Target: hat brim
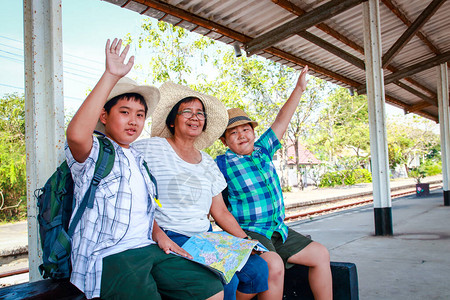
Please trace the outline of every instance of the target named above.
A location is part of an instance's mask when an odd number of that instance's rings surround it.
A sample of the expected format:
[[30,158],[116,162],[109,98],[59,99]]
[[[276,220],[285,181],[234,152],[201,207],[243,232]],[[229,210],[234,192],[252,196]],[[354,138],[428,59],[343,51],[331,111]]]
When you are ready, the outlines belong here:
[[203,103],[207,117],[207,128],[195,139],[194,146],[200,150],[209,147],[222,135],[228,123],[228,117],[226,108],[220,100],[215,97],[204,94],[193,90],[188,87],[176,84],[172,82],[166,82],[160,87],[161,99],[156,107],[153,116],[151,131],[151,136],[156,136],[166,138],[173,137],[166,124],[166,120],[173,107],[181,100],[188,97],[193,97],[197,98]]
[[[141,95],[146,103],[148,111],[147,110],[146,120],[150,117],[154,111],[160,99],[160,94],[159,89],[153,86],[145,85],[139,85],[131,79],[123,76],[115,86],[108,96],[107,101],[108,101],[117,96],[128,93],[136,93]],[[105,128],[104,124],[99,120],[96,126],[95,130],[102,132],[104,132]]]

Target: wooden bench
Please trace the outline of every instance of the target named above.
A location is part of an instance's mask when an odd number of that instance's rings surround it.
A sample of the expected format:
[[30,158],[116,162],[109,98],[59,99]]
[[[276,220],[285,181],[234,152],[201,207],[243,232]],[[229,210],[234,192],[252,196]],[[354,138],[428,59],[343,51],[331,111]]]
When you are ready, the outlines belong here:
[[[0,288],[0,299],[4,300],[37,299],[68,299],[80,300],[85,299],[84,294],[67,281],[41,280],[30,283],[26,283]],[[356,267],[354,263],[331,262],[331,266],[333,281],[333,296],[334,300],[358,300],[358,281]],[[286,269],[284,295],[283,299],[314,299],[311,292],[308,282],[308,268],[303,266],[295,266],[287,270]]]

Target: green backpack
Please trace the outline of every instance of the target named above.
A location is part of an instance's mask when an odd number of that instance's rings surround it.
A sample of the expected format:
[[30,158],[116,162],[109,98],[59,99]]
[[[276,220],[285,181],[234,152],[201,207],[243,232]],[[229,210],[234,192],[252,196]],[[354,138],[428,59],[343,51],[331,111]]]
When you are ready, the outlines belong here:
[[[43,278],[66,279],[70,277],[71,269],[71,238],[78,223],[86,207],[91,208],[93,207],[95,192],[100,181],[109,174],[114,164],[115,154],[114,148],[111,142],[103,135],[98,137],[100,147],[99,151],[99,155],[96,163],[93,180],[80,205],[76,212],[73,212],[73,196],[74,184],[71,173],[66,161],[62,163],[48,180],[43,188],[37,189],[34,194],[37,199],[39,229],[43,254],[43,264],[38,266]],[[69,227],[69,223],[72,213],[76,213],[73,219]]]

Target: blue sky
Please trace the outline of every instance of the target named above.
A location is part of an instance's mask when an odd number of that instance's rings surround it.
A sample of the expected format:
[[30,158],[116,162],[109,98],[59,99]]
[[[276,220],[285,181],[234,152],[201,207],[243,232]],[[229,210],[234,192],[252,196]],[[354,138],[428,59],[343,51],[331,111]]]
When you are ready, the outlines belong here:
[[[106,2],[97,0],[62,0],[63,59],[64,63],[64,91],[66,107],[70,110],[76,110],[86,96],[87,91],[95,85],[104,70],[104,51],[105,43],[108,38],[123,37],[128,33],[136,34],[140,32],[139,26],[143,17],[134,12]],[[23,0],[14,0],[3,6],[0,12],[0,95],[7,93],[24,93],[23,43]],[[136,57],[136,63],[142,63],[143,58]],[[135,77],[131,71],[130,76]],[[129,53],[133,54],[134,48]]]

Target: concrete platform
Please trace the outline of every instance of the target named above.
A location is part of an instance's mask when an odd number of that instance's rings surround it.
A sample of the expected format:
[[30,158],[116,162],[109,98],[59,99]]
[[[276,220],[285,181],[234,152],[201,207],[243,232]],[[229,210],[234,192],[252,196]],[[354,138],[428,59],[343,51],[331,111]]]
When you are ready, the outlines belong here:
[[432,191],[428,197],[422,197],[410,196],[399,198],[393,201],[393,236],[389,237],[374,236],[374,214],[373,205],[317,218],[290,223],[292,228],[304,234],[310,234],[314,240],[323,244],[329,249],[332,261],[352,262],[356,264],[359,282],[359,295],[362,300],[389,299],[450,299],[450,207],[443,205],[443,193],[441,189]]

